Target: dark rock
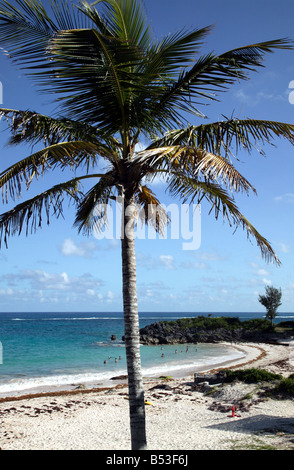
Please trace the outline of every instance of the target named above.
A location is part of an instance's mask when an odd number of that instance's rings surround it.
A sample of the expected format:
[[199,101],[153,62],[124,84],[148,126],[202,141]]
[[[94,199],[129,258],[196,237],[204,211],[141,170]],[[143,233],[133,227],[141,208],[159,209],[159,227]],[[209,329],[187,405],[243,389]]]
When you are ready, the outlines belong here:
[[128,376],[126,375],[122,375],[118,376],[115,376],[110,379],[111,380],[127,380],[128,378]]
[[172,387],[166,384],[159,384],[155,386],[150,389],[151,390],[161,389],[166,390],[172,390]]
[[226,372],[224,371],[219,371],[218,373],[212,374],[207,374],[195,373],[194,376],[194,383],[197,384],[198,384],[205,381],[210,385],[217,384],[224,382],[226,376]]
[[193,326],[193,318],[186,322],[180,320],[169,322],[165,321],[152,323],[140,329],[140,343],[148,345],[164,344],[205,343],[232,342],[232,343],[245,342],[271,342],[282,338],[270,329],[246,328],[243,323],[237,319],[227,319],[228,326],[219,326],[220,322],[216,323],[218,319],[216,318],[211,320],[216,320],[215,324],[211,321],[207,327],[202,325],[198,326]]

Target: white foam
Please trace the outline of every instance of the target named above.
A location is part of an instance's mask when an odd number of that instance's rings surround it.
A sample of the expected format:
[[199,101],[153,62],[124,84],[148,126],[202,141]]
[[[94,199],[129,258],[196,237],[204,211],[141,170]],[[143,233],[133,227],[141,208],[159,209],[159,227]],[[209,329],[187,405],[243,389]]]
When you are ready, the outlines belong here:
[[[127,373],[126,369],[114,369],[105,371],[80,373],[76,374],[65,374],[17,379],[13,379],[4,384],[0,384],[0,395],[7,396],[17,393],[30,390],[37,389],[61,388],[81,384],[102,384],[109,383],[110,379],[115,376],[126,375]],[[206,357],[184,362],[167,362],[159,365],[147,367],[142,367],[142,375],[146,377],[153,377],[163,375],[179,374],[188,370],[199,371],[217,364],[221,364],[226,362],[240,359],[246,355],[239,351],[231,351],[230,353],[220,356]]]
[[0,384],[0,394],[6,394],[12,392],[19,392],[25,390],[37,389],[45,387],[58,387],[81,384],[82,383],[102,382],[110,380],[112,376],[126,374],[126,371],[122,370],[112,371],[94,373],[92,372],[77,374],[71,374],[57,375],[19,379],[14,379],[4,384]]

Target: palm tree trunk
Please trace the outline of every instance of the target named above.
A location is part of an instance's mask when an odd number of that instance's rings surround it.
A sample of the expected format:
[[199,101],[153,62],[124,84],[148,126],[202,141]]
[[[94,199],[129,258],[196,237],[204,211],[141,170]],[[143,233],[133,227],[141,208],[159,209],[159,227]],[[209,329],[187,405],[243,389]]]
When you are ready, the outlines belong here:
[[141,369],[140,346],[139,323],[136,281],[136,263],[135,250],[134,227],[134,221],[135,209],[133,196],[129,197],[126,195],[124,201],[124,206],[122,212],[122,237],[121,241],[122,257],[123,293],[124,316],[125,332],[125,340],[127,364],[129,395],[130,422],[132,445],[132,450],[146,450],[147,446],[146,439],[145,414],[144,393]]

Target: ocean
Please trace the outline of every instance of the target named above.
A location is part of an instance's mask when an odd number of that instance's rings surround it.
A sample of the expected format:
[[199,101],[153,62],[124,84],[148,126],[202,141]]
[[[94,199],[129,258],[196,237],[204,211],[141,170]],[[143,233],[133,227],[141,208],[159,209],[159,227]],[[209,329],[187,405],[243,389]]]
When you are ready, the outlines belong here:
[[[108,383],[112,377],[126,374],[126,362],[125,349],[122,337],[124,333],[123,313],[43,313],[0,313],[0,396],[14,395],[25,391],[37,389],[93,384],[99,386]],[[214,344],[193,344],[187,345],[141,346],[141,356],[143,376],[181,375],[181,371],[192,368],[196,371],[203,369],[209,365],[240,357],[241,353],[229,346]],[[140,316],[140,327],[158,321],[207,315],[207,313],[153,313],[142,312]],[[212,317],[217,316],[229,316],[238,317],[242,320],[262,317],[261,313],[211,313]],[[294,318],[294,314],[288,313],[278,315],[277,321]],[[111,339],[112,334],[116,336],[116,340]]]

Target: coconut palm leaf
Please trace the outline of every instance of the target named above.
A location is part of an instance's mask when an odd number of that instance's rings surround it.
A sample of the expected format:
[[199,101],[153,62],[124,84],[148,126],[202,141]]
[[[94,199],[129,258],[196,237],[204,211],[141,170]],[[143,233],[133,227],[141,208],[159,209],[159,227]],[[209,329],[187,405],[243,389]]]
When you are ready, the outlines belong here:
[[19,204],[9,211],[0,215],[0,248],[1,246],[2,238],[7,247],[8,243],[8,237],[17,234],[19,235],[25,226],[26,233],[33,232],[42,226],[43,218],[43,213],[45,213],[47,224],[49,224],[50,216],[53,215],[58,218],[63,214],[63,206],[64,196],[69,196],[76,204],[80,197],[80,192],[78,188],[80,178],[76,178],[70,181],[56,185],[50,189],[45,191],[38,195]]
[[13,145],[25,142],[32,144],[44,143],[46,145],[52,145],[64,141],[72,141],[81,140],[94,143],[97,143],[97,139],[102,137],[98,129],[79,121],[69,119],[64,117],[60,118],[55,118],[27,110],[20,110],[0,108],[0,118],[5,118],[11,132],[11,136],[8,144]]
[[105,174],[98,174],[83,175],[62,183],[55,185],[51,188],[19,204],[12,209],[0,215],[0,249],[2,240],[8,247],[8,237],[15,235],[20,235],[25,227],[26,229],[26,235],[30,232],[35,232],[37,229],[42,227],[43,219],[43,213],[45,212],[46,218],[46,222],[49,226],[51,216],[58,218],[63,215],[63,205],[65,197],[69,198],[69,202],[72,202],[76,207],[80,207],[81,202],[85,197],[82,191],[82,182],[94,179],[102,178],[107,179]]
[[62,95],[58,99],[68,116],[77,118],[89,123],[97,125],[102,129],[108,129],[112,134],[125,128],[131,117],[129,109],[132,89],[142,90],[140,75],[132,71],[132,66],[141,63],[144,57],[137,47],[123,43],[119,39],[111,40],[103,35],[96,29],[84,29],[82,30],[60,31],[50,43],[50,67],[54,66],[54,73],[49,69],[48,73],[42,68],[39,73],[34,73],[39,83],[43,82],[45,91]]
[[205,149],[210,152],[219,152],[224,151],[226,156],[232,155],[232,149],[235,148],[236,154],[240,150],[252,151],[257,145],[260,147],[265,144],[273,144],[274,138],[284,138],[292,144],[294,143],[294,125],[282,122],[252,119],[226,119],[222,121],[194,126],[189,126],[185,128],[171,131],[151,144],[149,148],[151,149],[156,146],[177,145],[185,144]]
[[137,190],[135,196],[135,201],[139,207],[138,214],[138,219],[140,219],[142,223],[151,225],[158,233],[163,234],[166,227],[170,221],[170,219],[167,213],[162,205],[150,188],[142,184]]
[[0,108],[0,118],[5,117],[11,132],[11,136],[7,145],[14,145],[22,143],[38,144],[42,143],[51,147],[60,143],[66,146],[66,141],[70,145],[83,146],[82,141],[86,142],[86,147],[84,147],[84,153],[88,147],[89,153],[89,158],[84,161],[89,169],[90,164],[94,165],[96,163],[95,152],[103,158],[111,162],[116,165],[121,156],[121,146],[115,138],[104,133],[100,130],[80,121],[71,120],[67,118],[54,118],[31,111],[25,111]]
[[147,175],[150,169],[150,174],[154,176],[159,172],[168,176],[169,171],[172,175],[176,170],[180,174],[184,173],[188,176],[198,177],[203,177],[207,180],[220,181],[233,191],[244,191],[247,193],[250,191],[257,192],[247,179],[243,177],[233,165],[225,158],[221,156],[204,150],[191,145],[173,145],[169,147],[164,147],[154,148],[150,147],[144,151],[139,152],[134,159],[142,167],[142,171]]
[[273,261],[280,266],[280,261],[269,243],[246,218],[239,210],[234,201],[227,191],[218,184],[214,182],[206,182],[197,180],[197,179],[175,173],[171,178],[168,187],[171,194],[180,197],[184,203],[188,201],[191,203],[197,202],[198,204],[204,200],[208,200],[210,208],[209,213],[214,212],[216,220],[222,215],[224,220],[228,222],[230,226],[235,225],[236,229],[240,226],[247,232],[247,238],[253,237],[255,240],[265,260],[269,261]]
[[151,48],[149,54],[148,63],[140,65],[144,68],[145,73],[150,72],[154,76],[162,76],[163,80],[170,76],[170,73],[175,72],[177,77],[180,68],[185,68],[194,64],[196,53],[200,50],[200,46],[203,45],[203,40],[211,30],[211,25],[203,28],[190,31],[182,30],[164,37],[159,43],[155,43]]
[[[83,12],[92,19],[99,29],[102,27],[106,29],[102,32],[106,35],[110,33],[111,36],[126,41],[130,44],[135,44],[143,50],[147,48],[152,40],[150,29],[145,13],[140,2],[136,1],[130,2],[126,2],[122,0],[98,0],[89,6],[86,2],[82,2],[83,8]],[[99,3],[105,8],[101,17],[93,7]]]
[[59,1],[57,0],[50,0],[51,12],[48,12],[39,0],[15,0],[16,6],[5,0],[0,1],[0,44],[6,48],[11,59],[18,64],[25,68],[29,69],[41,64],[48,60],[44,55],[48,45],[48,41],[61,29],[68,29],[86,26],[85,16],[68,0]]
[[20,196],[22,183],[25,182],[28,187],[34,178],[38,178],[39,175],[44,175],[44,173],[57,167],[63,169],[66,167],[75,168],[83,163],[87,164],[90,159],[96,159],[97,151],[97,147],[89,142],[77,142],[68,142],[55,144],[40,150],[26,158],[14,164],[0,174],[0,189],[2,186],[2,192],[3,200],[8,202],[8,193],[13,199]]
[[100,230],[107,220],[107,206],[110,200],[114,197],[115,191],[115,185],[117,181],[114,171],[111,171],[101,176],[97,184],[95,184],[79,202],[76,214],[74,225],[78,230],[86,235],[93,234],[93,230]]
[[160,99],[157,107],[154,108],[155,112],[160,112],[160,109],[168,108],[174,117],[174,121],[183,122],[183,115],[172,110],[175,106],[181,111],[194,113],[193,105],[202,103],[206,100],[216,100],[215,93],[221,91],[225,91],[229,86],[242,79],[248,79],[248,71],[255,71],[262,66],[264,55],[277,49],[293,49],[293,42],[286,38],[273,41],[264,42],[235,49],[220,55],[208,54],[199,58],[193,67],[182,72],[177,80],[172,83]]

